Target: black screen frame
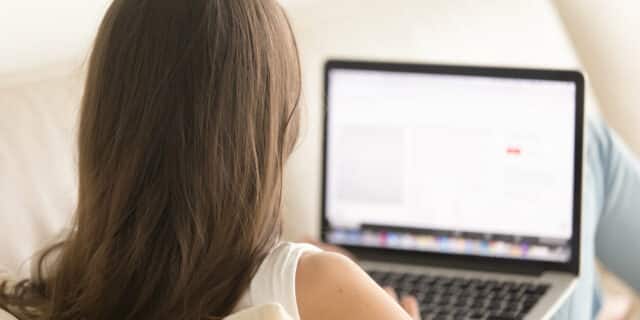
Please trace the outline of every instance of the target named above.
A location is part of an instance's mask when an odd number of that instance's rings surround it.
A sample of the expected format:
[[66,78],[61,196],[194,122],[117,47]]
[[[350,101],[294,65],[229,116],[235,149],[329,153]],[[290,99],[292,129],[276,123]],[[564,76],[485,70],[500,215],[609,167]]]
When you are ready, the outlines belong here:
[[380,62],[330,59],[324,65],[323,117],[323,140],[321,219],[321,239],[328,242],[326,235],[330,228],[326,210],[327,182],[327,158],[330,112],[328,103],[329,91],[329,72],[335,69],[384,71],[412,73],[505,78],[540,80],[555,80],[575,83],[575,135],[572,236],[570,240],[571,256],[568,262],[528,260],[470,255],[404,250],[347,245],[341,245],[360,259],[435,266],[531,274],[538,274],[548,271],[568,272],[577,276],[580,270],[581,214],[584,129],[584,77],[580,71],[569,70],[487,67],[460,65],[428,64],[391,62]]

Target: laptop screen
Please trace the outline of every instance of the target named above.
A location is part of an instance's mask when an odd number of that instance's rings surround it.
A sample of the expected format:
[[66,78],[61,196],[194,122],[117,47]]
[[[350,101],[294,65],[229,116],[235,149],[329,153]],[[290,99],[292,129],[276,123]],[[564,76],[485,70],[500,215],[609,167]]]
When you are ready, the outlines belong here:
[[327,72],[327,103],[324,201],[325,239],[334,244],[416,251],[560,262],[570,261],[573,220],[575,131],[576,127],[576,86],[573,81],[545,80],[464,75],[330,68]]

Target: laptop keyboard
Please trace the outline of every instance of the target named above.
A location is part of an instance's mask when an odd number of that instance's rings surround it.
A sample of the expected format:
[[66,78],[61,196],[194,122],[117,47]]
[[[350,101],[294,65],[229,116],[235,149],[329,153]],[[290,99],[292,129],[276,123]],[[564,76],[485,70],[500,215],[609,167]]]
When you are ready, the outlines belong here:
[[522,319],[536,304],[548,289],[550,285],[522,282],[500,281],[479,279],[460,277],[462,278],[420,274],[374,271],[370,271],[369,275],[380,285],[394,288],[400,297],[404,294],[410,294],[416,297],[420,305],[423,320],[465,320],[469,319],[494,320],[501,320]]

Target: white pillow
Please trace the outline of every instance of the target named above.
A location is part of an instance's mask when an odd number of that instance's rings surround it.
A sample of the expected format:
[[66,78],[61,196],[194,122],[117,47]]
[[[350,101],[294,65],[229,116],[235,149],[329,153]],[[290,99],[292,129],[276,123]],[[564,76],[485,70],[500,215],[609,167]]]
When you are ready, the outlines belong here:
[[80,76],[68,74],[16,85],[0,87],[0,178],[0,232],[2,239],[0,246],[0,271],[4,270],[15,276],[25,276],[29,274],[28,258],[68,224],[75,206],[76,192],[75,131],[78,107],[81,94],[82,80]]

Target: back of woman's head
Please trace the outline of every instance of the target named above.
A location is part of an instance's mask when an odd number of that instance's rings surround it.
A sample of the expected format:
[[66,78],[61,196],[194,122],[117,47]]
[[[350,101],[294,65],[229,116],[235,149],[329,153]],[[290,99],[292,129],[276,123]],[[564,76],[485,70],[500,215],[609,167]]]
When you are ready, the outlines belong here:
[[[297,132],[296,106],[299,95],[299,69],[295,45],[286,17],[275,0],[114,0],[101,25],[90,60],[79,128],[79,197],[74,228],[66,240],[49,250],[40,261],[42,271],[0,298],[0,302],[22,318],[53,319],[199,319],[222,317],[230,312],[263,259],[278,239],[280,228],[280,202],[283,165],[293,146]],[[51,270],[44,270],[47,255],[51,261]]]

